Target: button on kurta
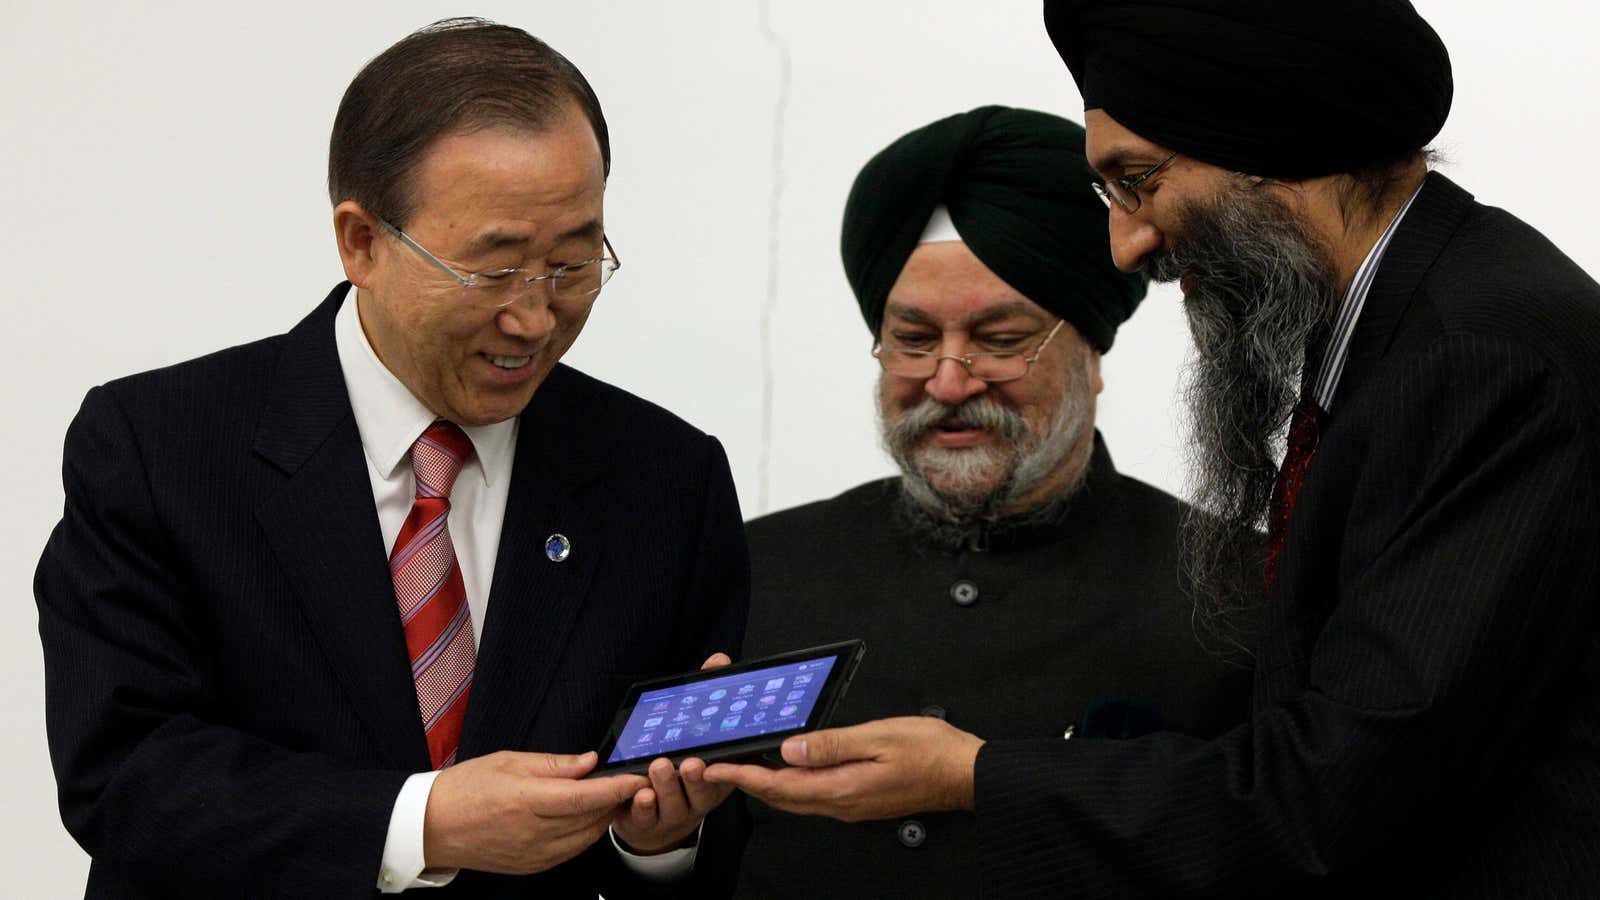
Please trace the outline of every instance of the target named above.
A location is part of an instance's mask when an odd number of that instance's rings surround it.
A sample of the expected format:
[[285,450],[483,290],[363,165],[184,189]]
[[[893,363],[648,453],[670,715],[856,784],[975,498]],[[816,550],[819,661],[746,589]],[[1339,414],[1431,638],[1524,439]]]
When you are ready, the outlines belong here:
[[901,823],[898,829],[898,838],[901,844],[908,848],[915,848],[921,846],[926,839],[926,830],[920,821],[912,819]]
[[950,595],[958,605],[965,607],[971,606],[977,602],[979,595],[977,584],[967,580],[961,580],[954,583],[949,590]]

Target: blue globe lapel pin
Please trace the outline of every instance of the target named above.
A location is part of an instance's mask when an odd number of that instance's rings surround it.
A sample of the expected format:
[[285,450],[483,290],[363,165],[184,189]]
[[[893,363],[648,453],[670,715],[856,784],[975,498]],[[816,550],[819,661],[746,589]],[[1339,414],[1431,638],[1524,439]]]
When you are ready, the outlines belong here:
[[564,561],[569,557],[571,550],[571,543],[565,535],[558,533],[550,535],[546,540],[544,546],[547,558],[553,562],[559,563]]

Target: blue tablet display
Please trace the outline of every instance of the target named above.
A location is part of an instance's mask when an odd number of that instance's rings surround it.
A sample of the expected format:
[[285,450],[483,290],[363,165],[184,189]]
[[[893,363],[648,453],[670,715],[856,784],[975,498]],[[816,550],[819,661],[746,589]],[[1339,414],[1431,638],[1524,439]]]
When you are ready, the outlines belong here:
[[642,693],[606,762],[610,763],[684,752],[699,747],[758,737],[768,733],[802,728],[809,719],[837,658],[829,656],[779,665]]

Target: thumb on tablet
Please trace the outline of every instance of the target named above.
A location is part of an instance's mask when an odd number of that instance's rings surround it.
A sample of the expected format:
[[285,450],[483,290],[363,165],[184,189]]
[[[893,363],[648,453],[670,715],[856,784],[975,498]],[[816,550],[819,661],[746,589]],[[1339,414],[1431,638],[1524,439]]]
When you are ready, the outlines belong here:
[[784,760],[792,766],[814,767],[825,767],[837,765],[860,757],[849,729],[827,729],[789,738],[782,744],[781,751]]
[[535,776],[568,779],[578,779],[589,773],[598,761],[597,756],[592,750],[578,755],[534,752],[515,752],[515,757],[521,760],[526,767],[526,774]]
[[732,661],[730,656],[721,652],[716,652],[706,659],[700,668],[705,670],[723,667],[731,664]]

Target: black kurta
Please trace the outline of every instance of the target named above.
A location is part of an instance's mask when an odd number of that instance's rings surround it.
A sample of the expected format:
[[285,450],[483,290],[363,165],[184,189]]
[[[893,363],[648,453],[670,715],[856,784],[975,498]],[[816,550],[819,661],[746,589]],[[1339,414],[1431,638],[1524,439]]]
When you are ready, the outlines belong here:
[[[987,551],[943,552],[915,544],[896,514],[898,478],[868,483],[834,498],[757,519],[748,525],[755,581],[746,652],[751,657],[844,638],[865,638],[867,655],[834,724],[850,724],[890,716],[934,714],[984,738],[1061,738],[1097,700],[1127,699],[1155,704],[1168,727],[1205,738],[1223,732],[1248,715],[1250,673],[1204,651],[1191,626],[1192,603],[1180,590],[1176,541],[1183,504],[1172,496],[1118,474],[1099,436],[1083,489],[1055,523],[991,536]],[[974,817],[969,814],[918,815],[909,820],[854,824],[782,814],[752,800],[756,825],[743,862],[742,897],[978,896],[980,871]]]

